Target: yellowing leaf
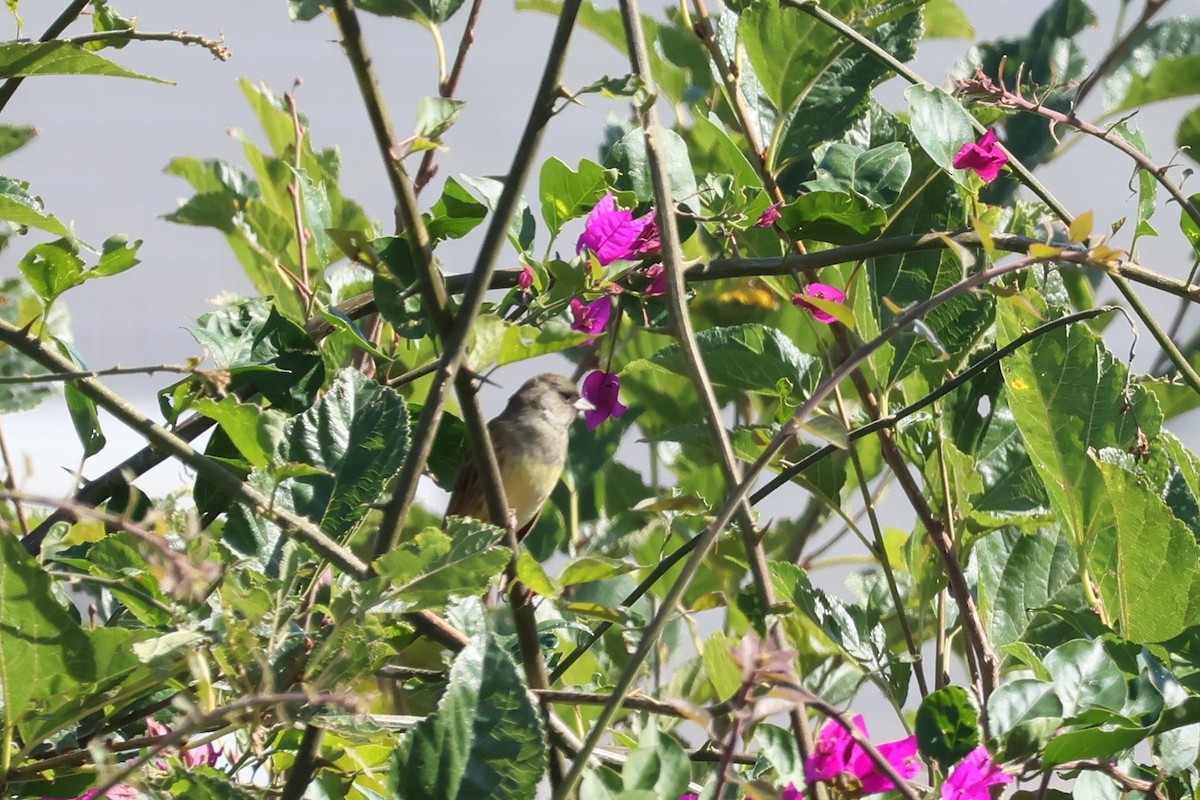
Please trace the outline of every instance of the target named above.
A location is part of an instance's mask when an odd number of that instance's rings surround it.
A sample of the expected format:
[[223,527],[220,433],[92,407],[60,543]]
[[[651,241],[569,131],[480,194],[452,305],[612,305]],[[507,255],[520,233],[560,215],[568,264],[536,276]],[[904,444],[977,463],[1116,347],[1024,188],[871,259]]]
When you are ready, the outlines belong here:
[[1040,259],[1051,259],[1056,258],[1064,252],[1063,248],[1036,243],[1029,246],[1028,255],[1033,258]]
[[1088,239],[1092,232],[1094,224],[1094,217],[1093,212],[1089,210],[1075,217],[1070,224],[1069,229],[1069,237],[1072,242],[1079,243],[1083,243]]

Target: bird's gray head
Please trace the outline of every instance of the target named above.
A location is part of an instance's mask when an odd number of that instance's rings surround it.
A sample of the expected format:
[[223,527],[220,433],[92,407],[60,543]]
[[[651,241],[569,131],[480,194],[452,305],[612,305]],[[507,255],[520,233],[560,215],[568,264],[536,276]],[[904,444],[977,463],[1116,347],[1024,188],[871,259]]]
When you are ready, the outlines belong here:
[[589,410],[594,407],[589,401],[583,398],[574,384],[563,376],[552,373],[545,373],[528,380],[510,399],[503,415],[510,418],[524,409],[534,410],[559,424],[565,429],[578,412]]

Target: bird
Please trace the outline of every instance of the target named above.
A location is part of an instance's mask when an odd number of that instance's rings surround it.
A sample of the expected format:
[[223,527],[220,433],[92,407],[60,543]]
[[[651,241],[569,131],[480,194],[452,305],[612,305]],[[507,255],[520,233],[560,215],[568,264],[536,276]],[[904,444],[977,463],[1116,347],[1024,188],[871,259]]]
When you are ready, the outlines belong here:
[[[542,508],[561,476],[567,457],[569,428],[577,414],[595,408],[566,377],[550,372],[530,379],[513,394],[504,410],[487,424],[518,538],[522,538],[535,524]],[[460,468],[446,511],[446,516],[472,517],[485,522],[505,525],[492,519],[474,459],[468,457]]]

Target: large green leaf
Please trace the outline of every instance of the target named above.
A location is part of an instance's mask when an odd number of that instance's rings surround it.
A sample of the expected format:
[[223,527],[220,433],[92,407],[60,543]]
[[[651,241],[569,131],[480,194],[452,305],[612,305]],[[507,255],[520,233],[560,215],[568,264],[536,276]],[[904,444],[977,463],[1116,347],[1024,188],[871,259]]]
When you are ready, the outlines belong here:
[[453,596],[466,596],[485,593],[490,580],[500,573],[511,559],[511,551],[502,544],[503,532],[500,528],[473,519],[453,517],[446,522],[446,533],[432,528],[420,532],[397,545],[396,549],[380,558],[375,565],[380,579],[389,592],[396,592],[408,611],[445,604]]
[[956,169],[952,163],[955,154],[967,143],[974,142],[977,137],[970,116],[958,101],[941,89],[913,85],[906,90],[905,95],[909,105],[911,130],[917,141],[935,163],[961,185],[967,185],[969,170]]
[[1105,114],[1112,114],[1161,100],[1200,93],[1200,17],[1179,17],[1148,26],[1122,51],[1122,55],[1111,68],[1102,86]]
[[1108,568],[1100,584],[1107,607],[1120,620],[1122,633],[1129,640],[1140,643],[1165,641],[1200,622],[1200,548],[1191,530],[1171,512],[1165,501],[1128,468],[1107,458],[1094,459],[1115,514],[1115,542],[1109,551],[1105,541],[1096,548],[1092,558]]
[[[794,161],[807,159],[815,145],[839,138],[869,111],[872,103],[871,90],[879,83],[892,75],[892,71],[865,49],[854,47],[822,70],[811,85],[803,85],[801,94],[790,99],[790,104],[780,107],[782,121],[776,131],[770,154],[772,167],[778,171]],[[879,46],[904,63],[914,56],[922,28],[920,13],[911,13],[898,20],[875,27],[875,21],[869,18],[851,21],[853,25]],[[830,51],[816,53],[817,58],[823,59],[836,52],[842,41]],[[830,29],[823,25],[819,35],[825,35]],[[786,9],[795,15],[802,15],[798,10]],[[810,42],[803,46],[816,49]]]
[[1043,660],[1059,699],[1062,703],[1064,717],[1070,717],[1093,708],[1101,708],[1119,712],[1125,705],[1128,695],[1124,676],[1099,639],[1085,640],[1077,639],[1054,648]]
[[[17,278],[0,279],[0,319],[18,327],[24,327],[43,314],[43,304],[26,283]],[[26,384],[17,382],[0,384],[0,412],[15,412],[32,408],[52,393],[52,387],[43,382],[32,380]],[[32,376],[45,372],[43,368],[11,347],[2,347],[0,351],[0,376],[11,379],[20,376]],[[64,304],[53,306],[46,314],[45,320],[49,333],[59,339],[69,338]]]
[[50,578],[24,550],[16,537],[3,534],[0,538],[0,698],[0,716],[6,729],[10,730],[37,705],[58,695],[70,695],[80,691],[81,686],[96,680],[96,660],[90,640],[77,621],[58,603],[52,592]]
[[546,766],[546,745],[541,718],[510,657],[490,633],[479,634],[457,655],[450,671],[449,683],[436,712],[425,718],[401,740],[392,757],[391,786],[397,800],[467,800],[471,798],[533,798]]
[[[1122,585],[1138,573],[1134,565],[1121,565],[1126,556],[1124,541],[1135,532],[1115,520],[1112,488],[1093,455],[1107,448],[1131,453],[1142,437],[1156,437],[1162,418],[1152,397],[1139,386],[1128,384],[1126,368],[1112,357],[1101,341],[1082,324],[1054,330],[1017,351],[1002,364],[1009,404],[1036,469],[1042,478],[1052,508],[1098,585],[1109,613],[1118,615],[1125,636],[1138,641],[1152,641],[1164,628],[1149,611],[1123,597],[1128,589]],[[1032,311],[1042,301],[1032,294],[1001,301],[997,321],[997,338],[1000,345],[1041,322]],[[1155,535],[1168,537],[1158,544],[1160,550],[1170,549],[1168,532],[1158,530]],[[1136,492],[1130,487],[1130,502],[1136,502]]]
[[967,755],[979,745],[981,737],[979,711],[971,697],[963,688],[956,686],[947,686],[926,696],[919,706],[915,721],[915,731],[922,754],[934,759],[945,769]]
[[78,75],[109,76],[142,79],[160,83],[172,83],[162,79],[132,71],[87,50],[82,46],[62,41],[34,42],[10,42],[0,43],[0,78],[25,77],[45,75]]
[[972,551],[979,569],[978,586],[980,611],[988,636],[998,649],[1012,643],[1052,641],[1064,629],[1055,623],[1055,617],[1042,611],[1049,605],[1078,609],[1083,605],[1078,583],[1078,562],[1069,538],[1053,528],[1042,528],[1030,532],[1009,528],[992,533],[978,541]]
[[[604,162],[606,167],[618,169],[617,189],[633,190],[641,202],[652,202],[654,198],[653,183],[647,157],[644,132],[639,128],[635,128],[613,145],[606,155]],[[696,192],[695,174],[690,161],[685,141],[674,131],[663,129],[659,157],[668,177],[671,197],[678,202],[687,202]]]
[[780,227],[794,238],[827,242],[833,244],[851,244],[876,238],[888,220],[885,211],[863,196],[842,191],[817,190],[803,194],[794,201],[781,208]]
[[[283,437],[271,459],[272,468],[253,470],[249,482],[279,505],[319,523],[322,530],[333,539],[344,539],[365,517],[371,504],[379,501],[408,451],[408,415],[404,401],[391,389],[367,380],[358,372],[349,368],[340,374],[326,394],[304,413],[287,421],[283,427]],[[241,552],[256,557],[270,575],[278,575],[286,544],[275,524],[239,504],[232,510],[225,528],[225,540]]]
[[893,142],[889,144],[867,150],[852,144],[840,143],[830,145],[825,151],[817,165],[817,178],[804,185],[811,190],[847,191],[859,194],[879,206],[888,207],[897,200],[910,175],[912,165],[908,150],[902,142]]
[[633,790],[644,790],[652,792],[655,798],[675,798],[686,792],[691,773],[691,763],[682,747],[673,739],[661,733],[656,725],[648,725],[638,739],[638,747],[630,753],[622,769],[622,777],[626,792]]
[[[713,328],[698,332],[696,340],[711,379],[715,384],[749,392],[779,396],[805,397],[815,386],[820,374],[820,362],[812,356],[801,352],[791,340],[777,329],[755,324],[747,324],[733,327]],[[649,362],[659,367],[684,376],[688,373],[682,352],[678,345],[669,345],[653,355]]]

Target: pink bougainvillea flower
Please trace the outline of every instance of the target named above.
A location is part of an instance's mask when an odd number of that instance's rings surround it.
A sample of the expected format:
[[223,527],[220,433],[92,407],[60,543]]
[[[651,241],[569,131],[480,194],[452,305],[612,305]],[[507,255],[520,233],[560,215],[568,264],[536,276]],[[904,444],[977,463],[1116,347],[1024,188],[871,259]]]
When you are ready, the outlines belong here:
[[[922,770],[922,764],[917,755],[918,746],[916,736],[911,736],[905,739],[883,744],[877,746],[878,751],[895,769],[905,781],[914,777]],[[896,788],[892,780],[877,769],[876,765],[864,751],[858,750],[852,770],[860,777],[864,793],[870,794],[888,791]]]
[[650,297],[664,295],[667,289],[665,267],[661,264],[654,264],[646,269],[645,275],[649,279],[649,283],[644,292],[645,295]]
[[760,228],[770,228],[781,216],[780,208],[783,203],[777,202],[768,207],[760,216],[757,222],[753,226]]
[[617,374],[603,371],[593,371],[584,380],[581,395],[595,407],[585,412],[585,420],[588,431],[593,430],[601,423],[610,418],[619,418],[627,411],[627,407],[619,401],[620,382]]
[[534,273],[531,267],[527,265],[522,268],[518,278],[518,286],[522,292],[528,292],[534,284]]
[[[836,720],[829,720],[821,729],[813,751],[805,761],[805,771],[808,781],[824,781],[840,785],[857,787],[863,794],[874,794],[895,788],[893,781],[877,769],[875,763]],[[922,769],[917,754],[917,743],[914,735],[905,739],[877,746],[880,753],[895,769],[898,774],[906,780],[915,776]],[[857,714],[851,722],[865,736],[869,735],[863,717]]]
[[653,214],[647,214],[635,219],[631,211],[617,208],[615,196],[608,192],[589,213],[585,221],[585,228],[577,243],[577,254],[586,248],[595,255],[602,266],[619,259],[630,259],[657,251],[660,245]]
[[984,745],[980,745],[955,766],[942,786],[941,793],[942,800],[990,800],[991,795],[990,787],[1010,783],[1014,779],[994,764],[990,753]]
[[955,169],[971,169],[986,183],[990,183],[997,178],[1001,170],[1009,160],[1009,156],[999,145],[998,140],[993,130],[989,129],[978,142],[969,142],[963,145],[951,161]]
[[804,800],[804,793],[793,784],[795,783],[789,783],[782,791],[781,796],[781,800]]
[[589,335],[598,335],[604,332],[612,313],[612,300],[607,294],[589,303],[585,303],[578,299],[573,299],[570,304],[570,310],[573,320],[571,325],[572,329]]
[[826,324],[830,324],[836,321],[836,317],[806,301],[807,297],[816,298],[836,303],[843,303],[846,298],[846,294],[836,287],[814,281],[806,287],[804,292],[795,294],[792,299],[792,303],[811,312],[814,320]]
[[[84,794],[69,800],[97,800],[106,797],[110,800],[140,800],[140,793],[133,787],[127,784],[117,784],[110,789],[102,796],[97,789],[88,790]],[[60,799],[46,797],[41,800],[58,800]]]

